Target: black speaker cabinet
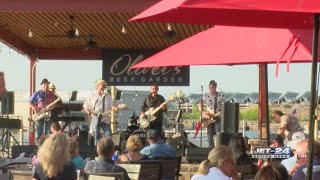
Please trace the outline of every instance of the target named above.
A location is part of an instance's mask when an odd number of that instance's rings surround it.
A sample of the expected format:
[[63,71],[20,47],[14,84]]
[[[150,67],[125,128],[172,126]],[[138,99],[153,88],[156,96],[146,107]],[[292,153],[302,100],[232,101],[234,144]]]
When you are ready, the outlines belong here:
[[222,114],[221,119],[222,117],[221,126],[221,132],[230,133],[238,133],[239,129],[239,115],[240,117],[239,108],[239,103],[233,103],[227,102],[223,104],[222,110]]
[[1,113],[4,114],[14,114],[14,92],[10,91],[9,91],[4,95],[2,96],[1,109]]
[[89,135],[88,131],[79,131],[79,135],[77,139],[78,144],[80,145],[78,146],[89,146]]
[[18,157],[21,153],[25,152],[25,157],[31,157],[37,154],[38,147],[35,145],[23,145],[19,146],[12,146],[12,158],[14,158]]
[[205,148],[203,147],[201,148],[197,146],[190,142],[187,143],[186,154],[186,160],[188,163],[199,162],[197,163],[204,161],[202,160],[208,159],[208,155],[212,148]]
[[231,138],[234,136],[238,136],[242,137],[242,133],[230,133],[220,132],[222,133],[217,133],[215,144],[218,145],[224,145],[228,146]]
[[97,151],[95,146],[79,146],[79,155],[83,157],[85,160],[87,157],[91,157],[89,158],[93,159],[98,156]]
[[185,156],[185,151],[188,140],[185,138],[178,138],[174,139],[169,139],[167,143],[168,144],[173,147],[176,151],[176,155],[179,156]]

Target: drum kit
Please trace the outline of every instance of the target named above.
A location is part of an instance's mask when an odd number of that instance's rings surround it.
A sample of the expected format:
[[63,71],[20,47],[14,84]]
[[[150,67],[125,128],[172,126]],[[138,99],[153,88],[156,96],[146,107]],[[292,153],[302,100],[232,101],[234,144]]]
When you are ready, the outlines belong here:
[[[127,129],[120,131],[120,138],[121,138],[120,142],[120,147],[119,147],[121,151],[125,151],[127,139],[132,135],[138,135],[140,138],[142,142],[142,146],[144,147],[148,145],[146,133],[147,129],[141,126],[139,120],[139,116],[136,116],[134,112],[133,113],[129,118],[127,125]],[[181,118],[181,112],[180,110],[175,118],[168,118],[169,129],[174,129],[174,132],[168,133],[166,138],[166,142],[168,142],[172,141],[176,139],[187,139],[187,136],[184,130],[183,124]]]

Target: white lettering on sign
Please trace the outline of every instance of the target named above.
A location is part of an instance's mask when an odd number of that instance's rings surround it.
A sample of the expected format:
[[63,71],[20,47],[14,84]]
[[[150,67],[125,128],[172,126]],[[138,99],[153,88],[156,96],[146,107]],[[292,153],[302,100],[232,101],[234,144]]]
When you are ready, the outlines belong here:
[[[111,65],[110,71],[111,75],[116,76],[124,75],[123,76],[129,75],[127,76],[134,75],[143,75],[149,73],[154,76],[159,75],[165,76],[166,75],[176,75],[180,73],[181,71],[181,67],[179,66],[172,68],[163,67],[153,68],[147,68],[131,69],[130,67],[142,61],[143,59],[143,55],[140,55],[135,58],[137,59],[132,60],[132,58],[130,55],[126,54],[121,56]],[[121,63],[122,65],[125,61],[126,62],[126,66],[123,68],[119,68],[122,66],[118,65]],[[117,82],[119,82],[118,79]]]

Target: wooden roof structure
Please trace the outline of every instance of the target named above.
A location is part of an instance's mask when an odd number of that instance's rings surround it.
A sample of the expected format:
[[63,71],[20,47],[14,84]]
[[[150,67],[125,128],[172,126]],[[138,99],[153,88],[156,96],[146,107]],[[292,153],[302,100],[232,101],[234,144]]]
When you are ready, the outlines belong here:
[[[0,0],[0,38],[2,42],[22,54],[39,60],[52,59],[81,59],[85,60],[94,59],[101,59],[101,48],[116,49],[163,49],[177,42],[198,32],[211,27],[210,25],[197,25],[171,24],[171,29],[177,33],[173,36],[163,35],[167,30],[168,23],[128,23],[129,19],[157,2],[158,0],[88,0],[57,0],[53,1],[45,0],[30,0],[26,1],[12,0]],[[79,36],[74,36],[75,31],[79,31]],[[94,43],[90,45],[90,41],[94,41]],[[90,47],[88,49],[88,42]]]
[[[211,25],[198,25],[170,24],[173,31],[168,32],[168,23],[128,23],[129,19],[151,6],[160,0],[56,0],[29,0],[25,1],[17,0],[0,0],[0,41],[21,54],[27,56],[30,61],[30,95],[35,91],[36,77],[36,60],[101,60],[103,48],[109,49],[150,49],[161,50],[175,43],[196,33],[211,27]],[[29,143],[33,144],[35,140],[34,132],[29,132]],[[34,128],[34,124],[30,121],[29,126]]]

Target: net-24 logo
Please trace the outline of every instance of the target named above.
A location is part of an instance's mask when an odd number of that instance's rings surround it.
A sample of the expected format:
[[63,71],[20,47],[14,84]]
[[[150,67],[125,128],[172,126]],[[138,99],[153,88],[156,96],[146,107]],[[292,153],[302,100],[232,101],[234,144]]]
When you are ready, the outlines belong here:
[[253,153],[252,158],[289,158],[290,156],[291,148],[289,147],[254,147],[254,149]]

